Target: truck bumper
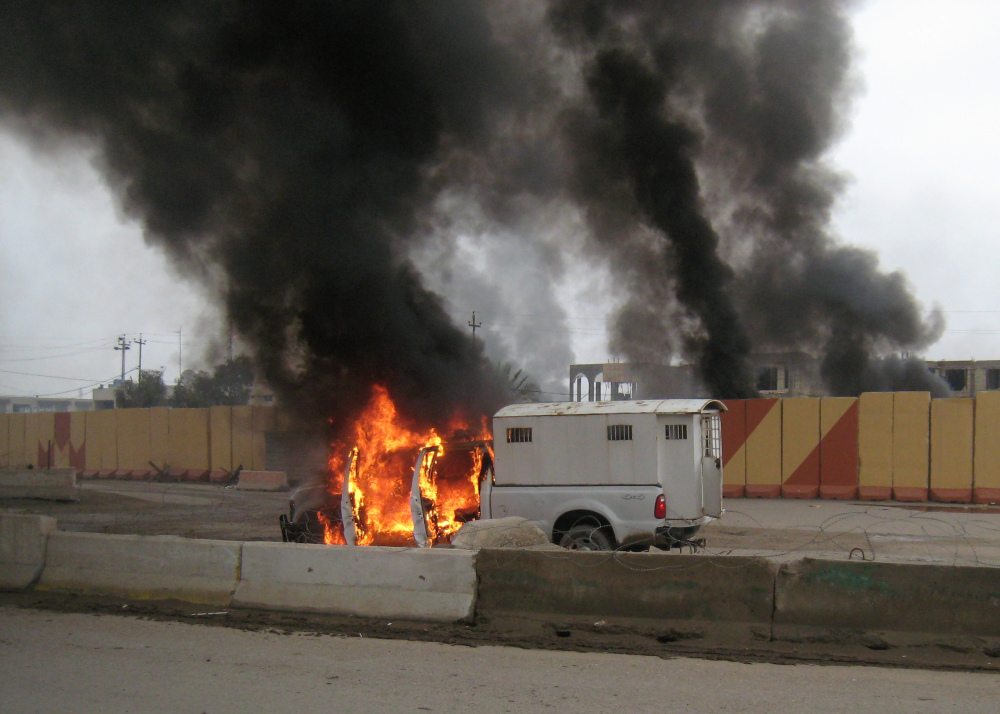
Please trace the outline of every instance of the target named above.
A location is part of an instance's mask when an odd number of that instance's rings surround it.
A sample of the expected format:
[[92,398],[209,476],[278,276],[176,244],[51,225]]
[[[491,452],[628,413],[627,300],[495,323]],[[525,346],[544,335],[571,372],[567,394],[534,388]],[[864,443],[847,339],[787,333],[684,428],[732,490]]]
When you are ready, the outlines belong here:
[[[697,544],[694,537],[702,525],[688,526],[660,526],[655,531],[654,537],[656,546],[668,549],[675,547],[680,547]],[[704,542],[702,538],[701,546]]]

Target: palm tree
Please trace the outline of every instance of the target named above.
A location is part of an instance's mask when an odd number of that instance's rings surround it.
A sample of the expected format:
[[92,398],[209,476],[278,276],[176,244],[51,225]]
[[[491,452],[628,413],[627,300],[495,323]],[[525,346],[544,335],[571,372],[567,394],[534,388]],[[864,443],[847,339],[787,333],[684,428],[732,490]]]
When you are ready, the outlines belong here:
[[509,362],[493,362],[494,370],[500,382],[505,385],[513,402],[522,403],[537,401],[540,387],[530,376],[521,369],[515,371],[513,363]]

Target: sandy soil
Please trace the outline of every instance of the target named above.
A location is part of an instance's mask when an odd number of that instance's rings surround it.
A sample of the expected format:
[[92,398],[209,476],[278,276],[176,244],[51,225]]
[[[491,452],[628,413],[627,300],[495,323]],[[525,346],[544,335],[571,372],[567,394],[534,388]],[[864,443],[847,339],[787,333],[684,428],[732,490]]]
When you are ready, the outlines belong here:
[[[804,556],[1000,567],[1000,508],[994,506],[774,499],[727,499],[724,518],[705,527],[698,535],[705,538],[708,554],[761,555],[780,561]],[[62,530],[244,540],[279,540],[278,515],[287,512],[289,493],[246,492],[212,484],[181,484],[91,480],[80,483],[80,500],[76,503],[0,499],[0,509],[55,516]]]
[[98,712],[365,711],[421,712],[425,711],[528,712],[550,710],[582,714],[613,711],[646,712],[674,711],[778,712],[782,711],[863,712],[994,712],[1000,679],[988,673],[863,666],[777,666],[773,663],[738,663],[652,651],[652,656],[627,656],[598,649],[574,652],[535,647],[530,651],[475,640],[476,650],[410,637],[387,640],[354,630],[336,633],[204,626],[211,616],[188,622],[164,622],[145,617],[119,617],[15,608],[0,603],[0,686],[5,712],[50,711]]
[[[598,623],[549,617],[480,619],[474,624],[436,625],[329,616],[220,609],[216,614],[184,603],[157,603],[32,593],[0,595],[0,603],[21,607],[84,613],[126,614],[257,631],[304,632],[440,642],[473,646],[499,644],[526,648],[640,654],[660,657],[695,656],[750,662],[868,663],[888,666],[1000,671],[1000,649],[992,642],[975,640],[943,641],[920,647],[882,647],[863,638],[844,642],[775,642],[764,639],[748,643],[679,638],[649,622]],[[703,529],[709,554],[761,554],[780,561],[807,556],[1000,566],[1000,514],[997,508],[822,501],[728,500],[725,518]],[[289,494],[245,492],[210,484],[167,484],[106,481],[82,482],[78,503],[60,503],[32,500],[0,500],[0,510],[54,515],[62,530],[248,540],[280,540],[277,517],[287,509]]]
[[653,622],[628,621],[612,622],[562,618],[553,616],[477,618],[475,623],[442,624],[303,613],[274,612],[210,607],[178,602],[133,601],[117,597],[91,597],[34,592],[30,593],[0,593],[0,606],[68,613],[87,613],[170,621],[250,631],[289,634],[300,633],[444,643],[474,647],[499,645],[533,649],[642,655],[665,658],[692,657],[740,662],[807,663],[831,665],[860,664],[890,667],[964,671],[1000,672],[1000,647],[970,638],[957,645],[954,639],[917,646],[885,646],[860,637],[855,641],[827,642],[794,642],[766,640],[738,643],[716,640],[675,638],[674,633]]

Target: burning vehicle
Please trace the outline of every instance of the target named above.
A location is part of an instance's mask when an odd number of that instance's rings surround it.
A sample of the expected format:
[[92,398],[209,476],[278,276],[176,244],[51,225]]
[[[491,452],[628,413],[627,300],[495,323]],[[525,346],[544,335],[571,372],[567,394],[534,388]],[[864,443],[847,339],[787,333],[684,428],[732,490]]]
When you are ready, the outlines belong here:
[[484,426],[476,432],[461,424],[451,424],[447,443],[434,429],[421,433],[402,428],[388,394],[378,388],[368,409],[353,429],[354,444],[334,444],[329,482],[304,487],[293,493],[289,515],[280,517],[284,541],[358,545],[405,545],[423,547],[446,545],[461,525],[471,520],[520,516],[534,522],[556,543],[569,549],[592,550],[637,549],[688,542],[703,524],[723,515],[720,413],[727,408],[719,401],[705,399],[583,403],[513,404],[498,411],[493,418],[495,441]]

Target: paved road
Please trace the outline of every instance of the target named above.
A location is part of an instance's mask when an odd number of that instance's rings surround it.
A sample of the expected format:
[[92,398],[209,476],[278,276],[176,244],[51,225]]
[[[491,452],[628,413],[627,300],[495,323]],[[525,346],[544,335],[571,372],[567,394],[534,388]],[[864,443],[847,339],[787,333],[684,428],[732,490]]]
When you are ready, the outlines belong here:
[[83,615],[0,607],[0,712],[335,712],[531,712],[551,710],[575,714],[622,711],[635,712],[996,712],[1000,696],[1000,678],[995,675],[847,666],[744,664],[693,659],[527,650],[499,647],[468,648],[434,643],[298,634],[286,635],[111,616]]

